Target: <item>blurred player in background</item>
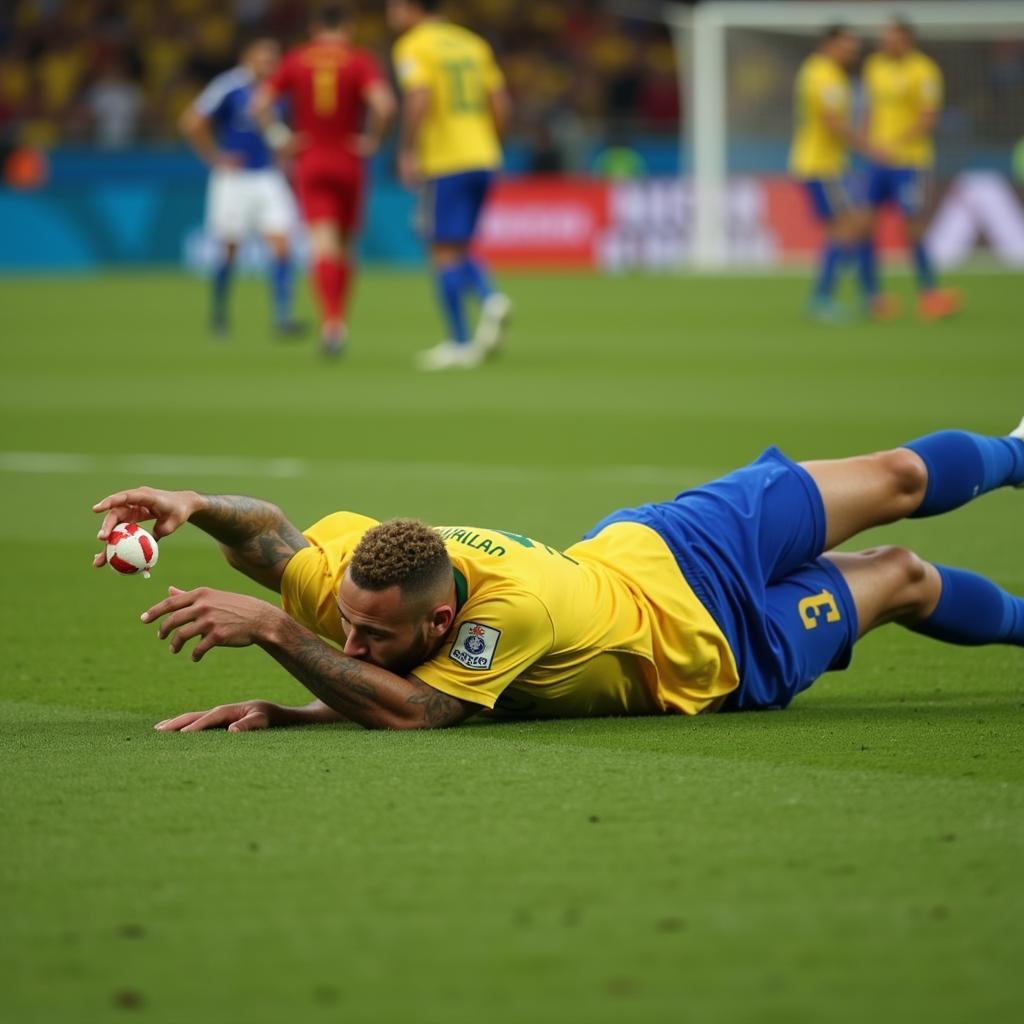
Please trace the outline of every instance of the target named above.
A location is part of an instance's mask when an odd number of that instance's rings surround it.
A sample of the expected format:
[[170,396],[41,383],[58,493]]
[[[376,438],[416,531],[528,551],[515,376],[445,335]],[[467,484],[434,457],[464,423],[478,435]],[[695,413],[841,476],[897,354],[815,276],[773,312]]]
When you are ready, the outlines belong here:
[[795,130],[790,155],[790,171],[803,183],[814,213],[823,226],[825,235],[818,274],[808,308],[809,315],[824,322],[838,322],[847,318],[833,296],[841,271],[848,262],[855,260],[866,313],[874,318],[885,319],[895,312],[892,300],[871,287],[872,251],[864,236],[864,221],[852,202],[846,180],[849,152],[852,148],[881,161],[885,158],[854,128],[851,117],[852,95],[849,74],[860,54],[860,41],[848,26],[831,26],[821,37],[817,50],[802,63],[795,82]]
[[[502,158],[501,136],[508,119],[510,106],[502,74],[487,43],[469,31],[444,20],[438,15],[439,0],[388,0],[388,18],[393,29],[401,34],[392,51],[396,73],[404,97],[399,157],[399,173],[406,186],[421,188],[422,229],[429,244],[438,295],[450,337],[420,355],[419,365],[426,370],[476,366],[500,345],[510,306],[509,298],[495,290],[487,270],[469,250],[484,202]],[[464,305],[467,292],[480,300],[480,314],[475,336],[470,339]]]
[[[863,75],[867,105],[867,138],[887,155],[884,161],[869,164],[866,185],[866,236],[870,241],[878,208],[889,202],[897,206],[903,217],[913,259],[919,293],[919,314],[926,319],[937,319],[953,315],[961,306],[957,292],[940,289],[923,239],[929,174],[934,162],[933,136],[942,104],[943,76],[935,62],[916,48],[913,30],[908,23],[895,19],[881,33],[879,49],[866,60]],[[870,264],[870,286],[876,294],[878,289],[873,246],[869,240]]]
[[212,281],[211,329],[217,334],[224,334],[228,327],[228,297],[239,244],[253,234],[263,235],[272,253],[271,276],[273,314],[276,330],[288,335],[301,330],[292,319],[292,266],[287,232],[295,220],[294,202],[289,186],[250,111],[253,90],[274,71],[280,58],[279,46],[271,39],[258,39],[243,48],[238,66],[215,77],[181,117],[181,129],[192,148],[211,169],[207,194],[207,227],[220,249]]
[[[321,312],[322,349],[326,356],[339,356],[345,349],[347,301],[353,275],[354,243],[360,225],[365,189],[364,159],[375,153],[396,112],[395,97],[372,55],[350,43],[348,10],[342,3],[332,3],[321,8],[312,21],[312,41],[287,53],[274,74],[258,90],[253,107],[273,146],[295,153],[297,189],[302,212],[309,229],[313,259],[313,278]],[[274,107],[280,97],[290,103],[292,130],[274,119]]]

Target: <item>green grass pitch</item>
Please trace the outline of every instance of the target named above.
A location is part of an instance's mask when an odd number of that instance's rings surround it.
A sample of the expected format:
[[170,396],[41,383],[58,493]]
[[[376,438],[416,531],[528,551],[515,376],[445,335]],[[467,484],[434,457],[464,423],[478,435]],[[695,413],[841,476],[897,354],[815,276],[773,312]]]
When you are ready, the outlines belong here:
[[[204,336],[205,289],[194,278],[154,275],[0,281],[0,438],[3,684],[0,696],[0,1015],[4,1021],[303,1022],[754,1022],[1011,1020],[1021,1007],[1024,893],[1024,660],[1019,649],[950,649],[891,627],[861,644],[850,672],[827,677],[783,714],[468,726],[444,733],[376,734],[345,726],[239,735],[155,735],[151,724],[173,713],[251,696],[299,702],[304,692],[258,651],[215,651],[199,666],[172,656],[137,616],[169,584],[258,590],[223,566],[213,544],[189,528],[165,543],[151,581],[92,571],[94,499],[136,483],[257,494],[278,501],[301,526],[337,508],[507,528],[565,546],[611,508],[660,497],[745,462],[773,441],[799,459],[883,448],[945,425],[1006,433],[1024,411],[1021,282],[1007,275],[963,277],[969,310],[955,323],[814,328],[798,318],[806,283],[796,278],[509,276],[518,316],[505,358],[476,372],[425,378],[411,369],[413,352],[440,337],[426,277],[368,272],[359,283],[350,360],[321,366],[311,345],[271,342],[261,281],[240,284],[233,340],[219,345]],[[975,568],[1024,593],[1024,493],[999,492],[946,519],[902,524],[873,536],[911,545],[929,558]]]

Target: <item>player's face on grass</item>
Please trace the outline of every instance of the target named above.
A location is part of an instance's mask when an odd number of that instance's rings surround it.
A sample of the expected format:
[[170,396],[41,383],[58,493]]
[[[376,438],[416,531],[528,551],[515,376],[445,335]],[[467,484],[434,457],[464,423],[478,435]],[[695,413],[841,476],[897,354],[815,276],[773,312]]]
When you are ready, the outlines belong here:
[[279,46],[273,40],[259,40],[251,45],[246,51],[243,59],[245,64],[258,80],[262,80],[270,76],[275,69],[280,57]]
[[355,585],[346,572],[338,591],[338,604],[346,636],[344,653],[351,657],[366,661],[399,675],[406,675],[418,665],[430,659],[437,650],[454,617],[454,610],[445,605],[436,608],[431,602],[412,601],[404,597],[398,586],[381,591],[365,590]]

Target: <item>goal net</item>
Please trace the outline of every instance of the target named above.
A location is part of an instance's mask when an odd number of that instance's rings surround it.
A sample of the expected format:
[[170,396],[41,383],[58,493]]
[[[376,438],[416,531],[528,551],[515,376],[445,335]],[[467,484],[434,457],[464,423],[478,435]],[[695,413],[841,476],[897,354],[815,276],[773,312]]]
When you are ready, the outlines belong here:
[[[1014,149],[1024,137],[1024,3],[1007,0],[925,0],[888,4],[837,2],[710,0],[692,10],[668,6],[665,15],[674,30],[686,115],[681,158],[692,174],[690,255],[693,265],[708,268],[799,259],[812,245],[817,233],[792,183],[785,178],[793,114],[792,90],[796,71],[825,26],[841,22],[861,31],[869,50],[880,27],[897,16],[914,26],[920,47],[937,61],[945,78],[945,103],[937,134],[937,228],[943,236],[936,241],[941,261],[951,263],[980,236],[1007,262],[1024,264],[1024,207],[1012,187]],[[948,204],[942,198],[954,183],[959,190]]]

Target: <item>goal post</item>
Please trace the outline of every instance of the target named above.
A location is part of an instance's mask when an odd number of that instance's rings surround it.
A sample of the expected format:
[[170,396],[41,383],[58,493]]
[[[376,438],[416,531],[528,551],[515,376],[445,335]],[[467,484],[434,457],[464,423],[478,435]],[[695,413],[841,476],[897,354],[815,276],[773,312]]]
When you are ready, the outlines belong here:
[[663,12],[674,38],[688,124],[680,139],[683,158],[692,158],[693,206],[692,266],[714,270],[728,265],[727,214],[729,119],[728,32],[735,30],[753,30],[807,38],[807,52],[814,37],[829,24],[842,23],[860,29],[876,29],[896,18],[906,18],[923,41],[942,39],[988,41],[1000,39],[1024,39],[1024,3],[1007,0],[918,0],[889,3],[823,2],[810,4],[800,0],[780,0],[770,3],[753,0],[711,0],[686,9],[668,3]]

